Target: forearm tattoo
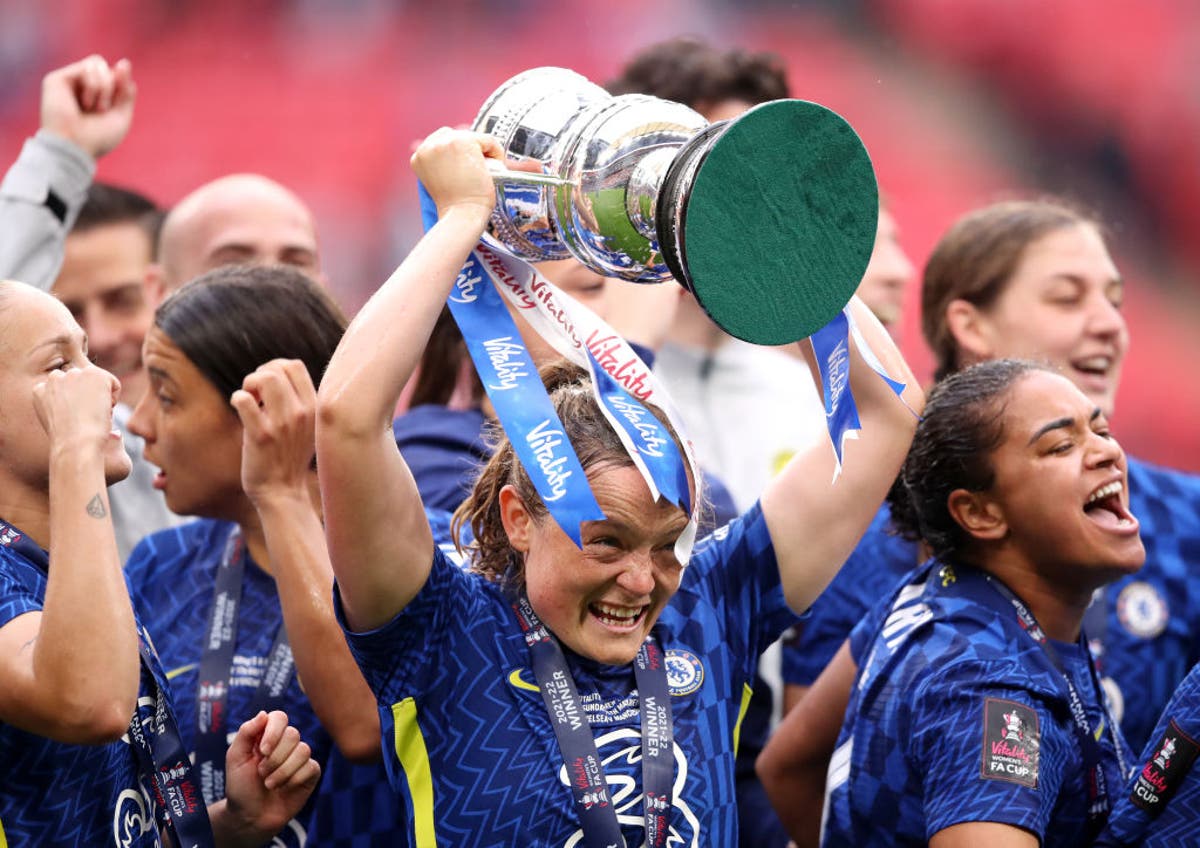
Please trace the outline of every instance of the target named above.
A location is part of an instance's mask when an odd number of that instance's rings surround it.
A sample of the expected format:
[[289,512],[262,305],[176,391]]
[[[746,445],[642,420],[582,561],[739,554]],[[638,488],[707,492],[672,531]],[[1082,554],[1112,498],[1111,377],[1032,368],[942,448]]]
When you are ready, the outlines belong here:
[[88,503],[86,509],[88,515],[97,519],[104,519],[107,515],[107,511],[102,497],[98,492]]

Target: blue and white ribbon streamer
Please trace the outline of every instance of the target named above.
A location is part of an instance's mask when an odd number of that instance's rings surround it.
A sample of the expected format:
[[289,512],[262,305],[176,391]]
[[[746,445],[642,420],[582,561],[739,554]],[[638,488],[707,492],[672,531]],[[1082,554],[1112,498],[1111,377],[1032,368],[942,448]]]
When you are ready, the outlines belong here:
[[[547,508],[568,537],[581,547],[581,522],[603,520],[604,515],[594,497],[582,467],[538,375],[538,371],[515,324],[479,256],[474,253],[465,262],[448,299],[448,307],[459,326],[478,373],[517,456]],[[422,186],[422,218],[427,229],[437,221],[436,209]]]
[[[654,374],[624,340],[600,317],[554,286],[526,262],[487,245],[487,238],[476,252],[493,273],[493,279],[510,304],[559,354],[589,371],[592,376],[591,386],[603,411],[656,500],[663,497],[680,506],[691,519],[675,548],[677,559],[685,565],[695,540],[696,526],[687,481],[689,468],[694,481],[700,481],[698,468],[675,405]],[[662,410],[685,448],[681,457],[669,432],[643,404],[653,404]]]
[[850,384],[850,341],[852,337],[865,362],[877,373],[899,397],[907,385],[890,377],[855,323],[847,306],[826,325],[810,337],[820,374],[827,426],[835,452],[837,464],[835,474],[840,473],[845,441],[857,437],[861,424]]

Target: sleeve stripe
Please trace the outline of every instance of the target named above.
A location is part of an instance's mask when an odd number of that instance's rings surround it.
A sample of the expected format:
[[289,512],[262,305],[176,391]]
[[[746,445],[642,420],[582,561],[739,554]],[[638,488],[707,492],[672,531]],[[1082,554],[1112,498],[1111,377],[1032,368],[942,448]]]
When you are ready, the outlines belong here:
[[733,749],[736,756],[739,747],[741,727],[749,706],[753,693],[753,689],[746,683],[744,683],[742,696],[738,715],[733,733]]
[[417,711],[415,701],[411,696],[392,705],[394,748],[397,759],[404,770],[413,804],[413,823],[416,848],[437,848],[434,813],[434,799],[431,769],[425,742],[417,720]]

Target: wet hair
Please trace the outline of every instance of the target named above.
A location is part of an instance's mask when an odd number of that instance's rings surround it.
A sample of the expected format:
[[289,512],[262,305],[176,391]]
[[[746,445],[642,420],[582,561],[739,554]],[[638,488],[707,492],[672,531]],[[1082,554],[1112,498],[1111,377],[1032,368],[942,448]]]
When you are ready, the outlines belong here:
[[752,105],[789,97],[785,65],[777,54],[766,52],[753,52],[738,48],[723,50],[695,37],[680,37],[650,45],[632,58],[617,78],[605,86],[613,95],[633,93],[646,94],[683,104],[695,109],[710,107],[727,100],[744,100]]
[[888,496],[894,528],[908,540],[923,540],[935,556],[948,561],[959,561],[971,538],[949,513],[948,498],[958,488],[973,492],[988,491],[995,481],[991,453],[1005,441],[1004,417],[1012,387],[1023,377],[1034,371],[1054,372],[1047,367],[1027,360],[999,359],[976,364],[939,382],[931,391],[899,477]]
[[1097,218],[1060,200],[1045,200],[1001,202],[972,212],[959,219],[938,242],[925,267],[921,296],[922,332],[937,361],[935,379],[939,380],[960,368],[957,343],[945,319],[951,301],[962,299],[985,311],[1000,297],[1017,268],[1027,247],[1049,233],[1081,224],[1095,226],[1103,235],[1103,230]]
[[[507,588],[518,589],[524,585],[524,564],[522,555],[511,546],[501,520],[500,490],[512,484],[536,522],[548,517],[548,510],[499,425],[494,423],[487,432],[495,452],[481,470],[471,493],[455,512],[452,521],[452,537],[460,540],[463,527],[469,525],[474,538],[466,551],[474,571]],[[540,375],[568,437],[585,472],[634,465],[615,432],[604,416],[590,387],[590,378],[585,370],[565,360],[558,360],[540,369]],[[647,403],[646,407],[670,432],[681,455],[685,455],[678,436],[658,407]],[[697,506],[702,506],[702,497],[696,495]]]
[[339,308],[319,285],[296,269],[286,266],[227,266],[213,270],[182,286],[161,304],[155,314],[154,325],[170,339],[227,401],[242,385],[244,378],[260,366],[276,358],[303,360],[315,387],[319,384],[327,364],[344,332],[346,321]]
[[101,182],[95,182],[89,187],[85,201],[70,233],[81,233],[106,226],[129,223],[137,225],[145,234],[148,240],[149,251],[152,255],[156,250],[159,234],[165,214],[151,199],[133,190]]

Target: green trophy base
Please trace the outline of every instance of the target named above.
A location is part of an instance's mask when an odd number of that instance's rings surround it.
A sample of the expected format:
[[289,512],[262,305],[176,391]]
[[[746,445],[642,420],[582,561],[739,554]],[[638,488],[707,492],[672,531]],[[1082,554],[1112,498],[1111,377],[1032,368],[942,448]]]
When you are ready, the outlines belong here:
[[857,134],[843,118],[826,108],[807,101],[785,100],[759,105],[730,123],[700,162],[683,214],[680,244],[692,292],[714,321],[732,335],[755,344],[780,345],[806,338],[827,323],[843,308],[858,287],[873,249],[880,203],[871,159]]

